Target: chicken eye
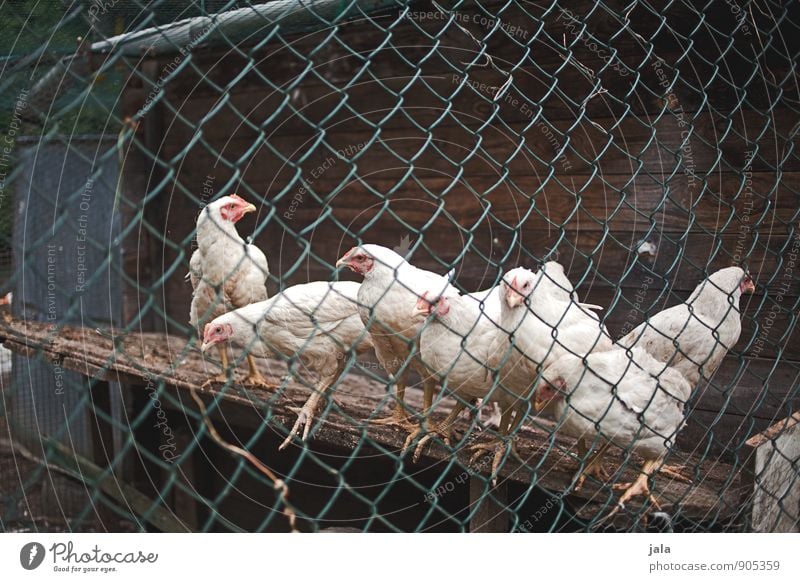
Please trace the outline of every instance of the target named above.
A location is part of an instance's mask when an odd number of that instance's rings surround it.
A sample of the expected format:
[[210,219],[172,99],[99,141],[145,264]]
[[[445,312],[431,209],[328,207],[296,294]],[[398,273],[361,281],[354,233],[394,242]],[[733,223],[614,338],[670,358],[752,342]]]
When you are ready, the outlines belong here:
[[235,206],[232,202],[230,205],[229,203],[229,208],[232,209],[234,209]]

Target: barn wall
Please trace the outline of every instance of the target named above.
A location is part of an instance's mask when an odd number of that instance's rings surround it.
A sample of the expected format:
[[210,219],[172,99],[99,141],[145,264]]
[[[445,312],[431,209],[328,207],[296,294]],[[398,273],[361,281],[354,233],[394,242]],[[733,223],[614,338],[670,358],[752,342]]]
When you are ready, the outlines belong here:
[[[747,48],[754,39],[741,37],[719,58],[729,39],[713,30],[731,30],[732,14],[722,5],[706,14],[709,27],[693,34],[690,51],[680,39],[696,29],[695,13],[681,4],[667,13],[672,32],[666,32],[659,17],[637,12],[635,29],[654,51],[628,35],[619,35],[620,21],[608,11],[594,10],[586,22],[590,33],[614,49],[600,54],[563,12],[545,16],[532,4],[502,12],[520,30],[491,36],[487,49],[494,62],[475,56],[476,43],[457,27],[432,18],[413,17],[392,31],[390,48],[381,46],[387,35],[373,24],[345,25],[334,38],[329,31],[293,36],[251,52],[201,49],[164,86],[157,141],[171,177],[161,201],[164,231],[180,248],[166,250],[164,266],[186,272],[195,215],[204,204],[221,194],[236,192],[261,206],[257,215],[241,222],[240,232],[253,235],[272,265],[271,289],[331,276],[334,260],[359,240],[403,248],[410,243],[415,264],[442,272],[455,265],[458,284],[469,291],[493,285],[501,268],[535,264],[546,256],[559,258],[586,301],[606,306],[604,319],[614,337],[634,327],[649,314],[684,300],[707,272],[746,260],[758,284],[758,292],[743,302],[744,331],[736,352],[729,356],[712,386],[698,392],[697,408],[681,438],[692,448],[713,427],[712,449],[719,451],[788,414],[798,380],[800,337],[794,324],[800,284],[788,268],[797,238],[800,163],[787,136],[800,119],[797,109],[779,97],[793,63],[770,49],[754,60]],[[182,334],[191,288],[179,276],[170,277],[163,297],[173,330]],[[497,67],[512,73],[514,82],[501,98],[492,100],[507,78]],[[595,3],[575,2],[572,13],[587,14]],[[147,100],[147,88],[133,88],[133,104]],[[480,39],[489,30],[472,22],[464,24]],[[644,241],[652,244],[653,253],[636,253]],[[570,44],[572,59],[568,64],[563,42]],[[613,11],[621,12],[621,2],[607,2]],[[171,56],[159,64],[170,68]]]

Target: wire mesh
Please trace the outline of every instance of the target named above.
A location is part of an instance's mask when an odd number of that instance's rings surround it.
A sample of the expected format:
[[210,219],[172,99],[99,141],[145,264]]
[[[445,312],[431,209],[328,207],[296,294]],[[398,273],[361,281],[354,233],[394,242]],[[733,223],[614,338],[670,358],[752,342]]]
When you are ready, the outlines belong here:
[[[2,327],[2,523],[5,530],[311,531],[353,529],[361,531],[796,531],[798,527],[798,275],[798,4],[769,1],[601,2],[331,0],[252,2],[20,2],[3,6],[0,141],[0,294],[12,291]],[[711,276],[735,265],[731,281]]]

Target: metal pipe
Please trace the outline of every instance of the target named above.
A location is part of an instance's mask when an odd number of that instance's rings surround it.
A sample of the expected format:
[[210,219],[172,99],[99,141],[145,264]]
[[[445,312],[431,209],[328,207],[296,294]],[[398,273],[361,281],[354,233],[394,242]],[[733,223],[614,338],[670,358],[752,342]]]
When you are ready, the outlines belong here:
[[234,44],[251,41],[257,42],[276,29],[283,33],[292,33],[322,28],[360,16],[384,10],[401,8],[405,4],[400,0],[276,0],[269,3],[252,6],[208,16],[195,17],[160,26],[116,36],[92,44],[91,51],[97,53],[117,52],[131,56],[171,54],[209,42],[223,42]]

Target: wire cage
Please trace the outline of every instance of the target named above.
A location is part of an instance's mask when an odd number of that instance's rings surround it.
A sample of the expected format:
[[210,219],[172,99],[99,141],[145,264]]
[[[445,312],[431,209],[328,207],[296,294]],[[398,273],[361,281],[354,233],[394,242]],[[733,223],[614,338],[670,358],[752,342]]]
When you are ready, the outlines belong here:
[[[797,531],[800,518],[798,296],[800,91],[796,77],[800,5],[769,0],[650,2],[304,0],[123,3],[20,1],[4,10],[0,171],[0,293],[7,294],[0,331],[2,368],[0,520],[4,530],[95,531]],[[734,273],[733,287],[721,283],[720,272]]]

